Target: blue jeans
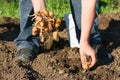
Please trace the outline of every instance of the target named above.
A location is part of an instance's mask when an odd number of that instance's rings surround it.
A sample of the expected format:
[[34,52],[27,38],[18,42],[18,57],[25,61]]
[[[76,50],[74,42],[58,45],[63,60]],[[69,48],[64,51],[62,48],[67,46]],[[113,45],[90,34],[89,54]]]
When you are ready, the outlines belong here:
[[31,0],[19,0],[19,3],[20,7],[19,5],[20,9],[20,32],[18,36],[14,41],[14,43],[18,46],[18,50],[22,49],[23,48],[28,48],[32,50],[34,51],[32,52],[38,53],[39,49],[39,45],[40,43],[38,35],[37,37],[32,36],[32,26],[33,22],[31,21],[31,17],[28,16],[32,14],[33,14],[33,10]]
[[[71,11],[72,13],[75,25],[76,33],[77,36],[76,36],[79,42],[80,40],[80,36],[81,22],[81,0],[70,0]],[[100,43],[101,41],[100,33],[98,31],[98,18],[97,13],[94,20],[94,22],[91,33],[90,40],[89,39],[91,46],[92,44],[92,46]],[[98,2],[96,5],[96,9],[98,9]]]

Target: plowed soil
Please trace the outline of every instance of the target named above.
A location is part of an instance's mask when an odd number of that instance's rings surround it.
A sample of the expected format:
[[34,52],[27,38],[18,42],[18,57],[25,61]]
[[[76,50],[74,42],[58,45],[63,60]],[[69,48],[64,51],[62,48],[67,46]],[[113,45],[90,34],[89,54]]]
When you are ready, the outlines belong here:
[[[103,53],[104,50],[101,49],[98,53],[99,53],[98,57],[99,59],[96,65],[91,69],[85,72],[83,72],[83,68],[82,70],[79,54],[79,49],[75,48],[70,48],[68,39],[60,39],[60,41],[59,42],[55,42],[50,50],[47,50],[43,48],[41,48],[41,50],[37,57],[32,61],[31,62],[27,62],[15,61],[14,58],[17,52],[17,48],[14,43],[13,41],[17,36],[19,33],[19,19],[15,19],[7,17],[3,17],[1,21],[0,22],[0,80],[120,80],[120,14],[116,13],[118,14],[99,14],[99,30],[101,34],[103,40],[102,43],[106,49],[106,51],[112,55],[113,56],[105,56]],[[64,35],[67,35],[67,32],[65,30],[66,28],[65,23],[63,20],[61,27],[61,33],[62,31]]]

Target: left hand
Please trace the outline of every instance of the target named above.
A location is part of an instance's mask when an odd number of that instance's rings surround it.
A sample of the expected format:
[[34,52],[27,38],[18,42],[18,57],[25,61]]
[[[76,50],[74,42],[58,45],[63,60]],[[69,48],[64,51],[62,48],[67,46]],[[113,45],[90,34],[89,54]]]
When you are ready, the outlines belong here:
[[93,67],[96,63],[96,51],[87,43],[81,43],[80,46],[80,55],[81,59],[80,57],[82,64],[83,64],[87,63],[85,62],[86,56],[86,55],[91,57],[91,61],[89,65],[89,68]]

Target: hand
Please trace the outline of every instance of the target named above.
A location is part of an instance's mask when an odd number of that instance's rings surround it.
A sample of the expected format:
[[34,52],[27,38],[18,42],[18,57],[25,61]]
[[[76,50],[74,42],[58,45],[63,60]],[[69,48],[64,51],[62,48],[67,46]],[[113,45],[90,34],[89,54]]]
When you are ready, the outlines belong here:
[[86,55],[91,57],[91,62],[90,60],[89,68],[93,67],[95,65],[96,61],[96,51],[89,45],[91,44],[85,43],[81,43],[80,46],[80,57],[82,64],[85,64],[86,63],[85,58],[86,60]]
[[35,22],[40,22],[42,19],[40,16],[35,16]]

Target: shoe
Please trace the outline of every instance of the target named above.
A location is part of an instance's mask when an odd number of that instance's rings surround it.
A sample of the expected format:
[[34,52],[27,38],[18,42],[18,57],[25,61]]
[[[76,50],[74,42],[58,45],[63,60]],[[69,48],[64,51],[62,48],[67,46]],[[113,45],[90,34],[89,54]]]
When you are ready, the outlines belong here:
[[112,55],[109,53],[108,53],[106,48],[104,48],[106,47],[101,44],[96,44],[98,45],[94,45],[93,48],[96,50],[97,54],[97,60],[101,62],[108,63],[112,61],[113,59]]
[[15,58],[16,60],[25,61],[32,61],[35,57],[35,55],[33,55],[33,51],[28,48],[22,48],[24,49],[20,49],[17,54]]

